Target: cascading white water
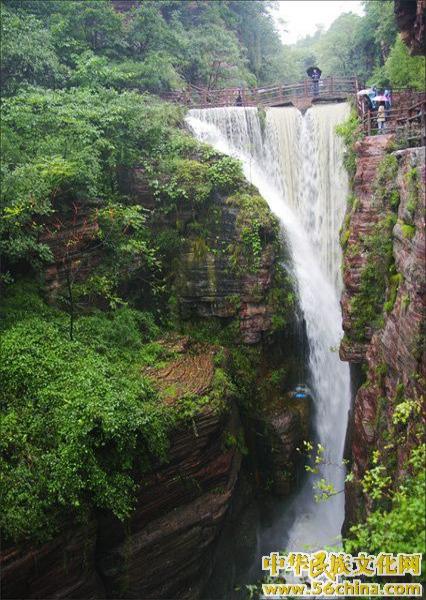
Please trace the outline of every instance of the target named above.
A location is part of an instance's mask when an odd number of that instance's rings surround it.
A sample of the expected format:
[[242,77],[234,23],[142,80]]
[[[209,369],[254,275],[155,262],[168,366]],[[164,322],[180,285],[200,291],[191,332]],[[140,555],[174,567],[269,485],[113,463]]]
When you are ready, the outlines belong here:
[[[281,222],[292,256],[292,266],[297,283],[300,306],[305,320],[309,349],[310,382],[315,400],[314,427],[318,440],[326,450],[327,460],[334,465],[324,466],[323,475],[340,492],[344,483],[344,469],[334,466],[342,461],[350,397],[350,379],[348,365],[340,361],[336,349],[342,336],[339,296],[341,291],[339,229],[343,217],[348,189],[347,177],[342,165],[343,146],[335,134],[335,126],[345,120],[349,113],[349,104],[340,104],[312,106],[304,116],[295,108],[267,108],[263,131],[257,108],[223,108],[191,110],[186,120],[197,138],[212,145],[217,149],[242,161],[245,175],[259,190]],[[314,476],[309,476],[270,530],[262,532],[263,542],[267,539],[271,550],[316,548],[338,543],[344,512],[343,494],[336,495],[324,503],[316,504],[312,487]]]

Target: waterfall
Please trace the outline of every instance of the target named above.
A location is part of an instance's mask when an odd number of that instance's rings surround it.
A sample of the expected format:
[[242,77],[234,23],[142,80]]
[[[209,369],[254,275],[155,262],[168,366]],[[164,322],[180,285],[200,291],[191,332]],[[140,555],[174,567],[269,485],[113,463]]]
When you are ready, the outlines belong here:
[[[346,119],[349,113],[349,104],[314,105],[303,116],[296,108],[271,108],[266,110],[266,118],[260,119],[257,108],[222,108],[190,110],[186,121],[197,138],[212,145],[218,150],[241,159],[246,178],[256,186],[280,221],[291,252],[293,270],[297,284],[300,307],[305,321],[309,348],[310,385],[314,399],[314,428],[317,439],[326,449],[327,462],[334,463],[324,467],[323,473],[328,482],[332,482],[337,491],[343,490],[345,469],[334,466],[342,461],[350,400],[350,378],[348,365],[340,361],[337,350],[342,334],[339,299],[341,290],[339,228],[343,218],[348,187],[347,175],[342,165],[343,147],[335,132],[336,125]],[[315,502],[312,486],[315,476],[311,475],[268,530],[260,533],[262,551],[317,549],[326,545],[338,545],[344,514],[343,492],[322,503]]]

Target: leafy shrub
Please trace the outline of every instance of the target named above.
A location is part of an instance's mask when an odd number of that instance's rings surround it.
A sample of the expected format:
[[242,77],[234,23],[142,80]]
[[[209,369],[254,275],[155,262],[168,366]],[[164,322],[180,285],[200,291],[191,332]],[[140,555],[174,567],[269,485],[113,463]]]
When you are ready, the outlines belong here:
[[24,83],[49,87],[64,83],[67,70],[60,62],[54,48],[54,41],[50,32],[45,28],[40,20],[31,15],[11,11],[2,2],[1,7],[1,29],[2,51],[1,55],[2,65],[0,73],[0,84],[4,94],[14,93]]
[[343,140],[346,149],[343,161],[345,167],[351,179],[355,176],[356,168],[356,154],[354,148],[355,142],[362,138],[364,134],[363,133],[360,125],[360,121],[356,111],[352,110],[347,120],[343,123],[336,126],[336,132]]
[[400,198],[399,190],[396,182],[398,171],[398,162],[396,156],[393,154],[389,154],[383,158],[378,167],[377,174],[374,185],[375,196],[378,198],[385,208],[390,208],[395,211],[398,209]]
[[278,242],[279,225],[277,219],[271,212],[265,200],[251,189],[247,190],[243,190],[228,197],[226,203],[239,208],[236,224],[236,228],[239,235],[239,240],[230,246],[229,250],[231,254],[230,259],[233,266],[236,272],[241,272],[248,268],[250,272],[257,272],[260,266],[262,251],[267,242]]
[[157,196],[166,197],[168,202],[167,211],[172,207],[179,207],[183,202],[192,206],[201,205],[207,201],[212,191],[212,186],[208,177],[208,166],[200,162],[195,160],[177,157],[173,158],[163,162],[160,166],[165,182],[154,180],[154,184]]
[[411,88],[419,90],[424,90],[425,56],[410,56],[408,48],[401,39],[399,35],[384,65],[384,70],[389,80],[394,88]]
[[392,497],[390,508],[378,508],[371,513],[365,522],[352,527],[350,533],[344,544],[346,552],[355,553],[362,551],[368,554],[376,554],[380,552],[395,553],[425,553],[425,518],[424,507],[425,471],[424,466],[425,446],[421,445],[413,450],[407,465],[407,475]]
[[141,312],[127,307],[123,307],[106,314],[100,313],[86,317],[80,317],[76,324],[76,338],[101,353],[112,353],[133,352],[141,349],[144,342],[152,340],[159,335],[160,331],[151,314],[146,312]]
[[[2,212],[0,249],[12,264],[24,260],[36,266],[52,258],[48,246],[41,239],[46,231],[46,221],[55,213],[58,217],[70,207],[70,192],[74,202],[101,208],[115,206],[115,215],[120,205],[123,214],[123,203],[113,202],[119,193],[118,171],[126,167],[136,166],[144,155],[154,156],[180,118],[180,110],[159,102],[154,102],[139,94],[127,92],[119,94],[113,90],[97,90],[75,89],[68,92],[32,89],[3,101],[2,118],[3,132],[2,139],[3,157],[1,194]],[[141,208],[136,206],[133,210],[133,216]]]
[[413,219],[418,203],[420,196],[420,189],[419,176],[417,168],[413,167],[406,173],[405,178],[407,182],[408,192],[408,196],[406,208],[412,220]]
[[[0,343],[1,413],[1,474],[2,530],[7,539],[18,540],[29,537],[36,540],[45,540],[57,530],[65,518],[76,515],[82,518],[94,507],[109,509],[122,520],[132,509],[135,468],[145,469],[150,455],[164,456],[167,446],[167,431],[170,419],[146,381],[137,373],[119,371],[112,361],[79,342],[70,342],[57,325],[34,316],[20,322],[3,332]],[[122,310],[112,322],[108,333],[100,318],[82,322],[82,335],[113,342],[115,350],[127,343],[139,346],[131,328],[139,316]]]
[[212,164],[209,169],[209,177],[212,184],[219,191],[225,193],[231,193],[237,190],[239,185],[246,183],[243,176],[241,162],[231,157],[223,157]]
[[124,60],[113,62],[105,56],[98,56],[89,50],[78,56],[76,67],[70,78],[70,84],[77,86],[86,86],[92,88],[99,86],[114,88],[118,90],[129,89],[137,89],[154,93],[161,93],[182,86],[182,82],[173,66],[172,58],[165,53],[159,52],[149,54],[144,61]]
[[416,230],[414,226],[409,224],[405,223],[401,224],[401,229],[403,237],[404,238],[412,239],[414,237]]
[[397,294],[399,286],[404,278],[402,276],[399,272],[389,277],[388,294],[388,299],[384,305],[384,309],[387,313],[391,312],[395,304]]
[[55,321],[63,321],[63,315],[58,311],[53,308],[46,305],[41,296],[37,284],[31,281],[21,280],[21,281],[7,287],[6,291],[2,291],[0,307],[0,331],[6,329],[22,320],[35,316],[48,319]]

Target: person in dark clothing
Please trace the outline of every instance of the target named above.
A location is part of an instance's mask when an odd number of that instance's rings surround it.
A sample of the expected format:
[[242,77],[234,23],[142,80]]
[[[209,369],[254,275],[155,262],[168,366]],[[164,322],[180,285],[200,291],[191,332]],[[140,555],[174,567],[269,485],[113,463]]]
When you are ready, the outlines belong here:
[[238,106],[242,106],[243,104],[241,92],[241,90],[239,90],[238,93],[238,95],[236,99],[235,105]]
[[386,118],[389,118],[392,104],[391,95],[391,93],[389,89],[385,89],[384,91],[384,95],[386,99],[385,104],[385,108]]
[[314,96],[318,96],[319,94],[319,82],[321,75],[321,70],[317,67],[310,67],[307,71],[308,76],[312,79],[313,83],[312,90]]
[[318,96],[319,94],[319,80],[321,75],[318,69],[314,69],[314,71],[312,75],[313,85],[313,90],[314,96]]
[[371,99],[368,94],[364,96],[367,105],[367,109],[370,111],[373,111],[373,104]]

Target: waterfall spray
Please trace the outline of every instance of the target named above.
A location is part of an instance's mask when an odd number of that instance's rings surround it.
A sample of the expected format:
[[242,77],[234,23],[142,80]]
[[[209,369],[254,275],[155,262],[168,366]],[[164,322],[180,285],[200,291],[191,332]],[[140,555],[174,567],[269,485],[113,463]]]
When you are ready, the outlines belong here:
[[[341,291],[339,229],[343,218],[348,187],[347,176],[342,166],[343,147],[335,132],[335,126],[345,120],[349,113],[349,104],[340,104],[312,106],[304,116],[295,108],[273,108],[266,110],[266,126],[262,129],[256,108],[223,108],[191,110],[186,120],[197,138],[212,145],[218,150],[241,159],[246,178],[256,186],[280,221],[289,244],[300,304],[305,322],[309,348],[310,383],[315,401],[314,428],[318,440],[326,450],[328,460],[336,465],[342,461],[350,400],[350,378],[348,365],[340,361],[336,351],[342,335],[339,299]],[[321,504],[314,502],[313,476],[308,478],[270,530],[261,533],[263,551],[314,549],[338,543],[344,512],[344,500],[342,492]],[[338,492],[344,488],[344,469],[326,465],[322,471]]]

